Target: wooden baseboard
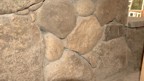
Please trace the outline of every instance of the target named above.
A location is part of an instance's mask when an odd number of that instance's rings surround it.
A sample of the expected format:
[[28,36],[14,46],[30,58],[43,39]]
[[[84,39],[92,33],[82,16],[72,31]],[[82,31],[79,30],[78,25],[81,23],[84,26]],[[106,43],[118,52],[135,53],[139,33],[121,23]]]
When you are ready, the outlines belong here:
[[144,57],[143,60],[141,73],[141,76],[140,81],[144,81]]

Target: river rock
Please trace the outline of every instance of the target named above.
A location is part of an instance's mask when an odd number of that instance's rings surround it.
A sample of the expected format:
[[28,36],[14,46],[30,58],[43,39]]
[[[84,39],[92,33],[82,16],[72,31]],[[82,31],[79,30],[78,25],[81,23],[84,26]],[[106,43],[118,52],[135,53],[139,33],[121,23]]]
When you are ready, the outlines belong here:
[[67,49],[67,50],[64,51],[63,55],[60,59],[60,60],[53,62],[46,66],[44,70],[45,80],[46,81],[90,81],[92,78],[92,71],[90,66],[87,61],[86,61],[80,56],[76,53]]
[[37,11],[37,23],[41,28],[42,31],[46,32],[50,32],[54,34],[60,38],[65,38],[73,29],[75,27],[76,21],[75,11],[73,6],[69,0],[46,0],[43,4],[41,8]]
[[96,44],[100,39],[102,35],[103,29],[100,25],[97,19],[93,16],[88,16],[90,17],[79,17],[78,19],[76,28],[67,36],[66,40],[67,44],[66,42],[67,48],[68,48],[75,51],[79,52],[80,54],[84,54],[90,51]]
[[50,33],[48,33],[44,35],[44,39],[46,48],[46,52],[45,57],[50,61],[54,61],[60,58],[62,55],[64,48],[62,41],[54,35]]

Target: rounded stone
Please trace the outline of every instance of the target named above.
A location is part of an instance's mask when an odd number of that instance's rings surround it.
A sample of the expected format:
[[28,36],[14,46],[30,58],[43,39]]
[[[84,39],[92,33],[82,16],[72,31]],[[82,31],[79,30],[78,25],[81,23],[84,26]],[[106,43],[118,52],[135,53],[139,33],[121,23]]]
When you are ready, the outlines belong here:
[[80,54],[82,55],[83,54],[87,53],[93,49],[93,48],[98,42],[101,39],[103,31],[104,30],[103,27],[101,27],[97,19],[93,16],[88,16],[90,17],[78,17],[77,24],[77,25],[73,31],[69,34],[65,40],[65,43],[66,47],[72,50],[76,51]]
[[78,15],[83,16],[87,16],[91,15],[94,11],[95,10],[95,6],[93,2],[90,0],[78,0],[77,2],[76,0],[75,7],[77,11]]
[[45,81],[90,81],[92,78],[92,69],[91,67],[85,59],[84,59],[76,53],[67,49],[68,50],[65,50],[61,58],[59,58],[61,59],[51,63],[44,68],[44,71]]
[[95,10],[94,14],[98,19],[100,23],[102,26],[111,22],[115,20],[120,23],[122,24],[126,24],[127,23],[128,9],[128,1],[126,0],[97,0],[95,3]]
[[62,55],[64,48],[62,41],[54,35],[50,33],[48,33],[44,35],[44,39],[46,48],[45,47],[46,51],[45,49],[46,52],[45,57],[48,59],[46,60],[53,61],[54,61],[60,58]]
[[49,1],[45,1],[43,5],[39,10],[37,13],[37,23],[41,28],[42,31],[46,32],[50,32],[61,38],[65,38],[73,29],[75,26],[76,22],[76,18],[74,8],[70,1],[68,0],[47,0]]

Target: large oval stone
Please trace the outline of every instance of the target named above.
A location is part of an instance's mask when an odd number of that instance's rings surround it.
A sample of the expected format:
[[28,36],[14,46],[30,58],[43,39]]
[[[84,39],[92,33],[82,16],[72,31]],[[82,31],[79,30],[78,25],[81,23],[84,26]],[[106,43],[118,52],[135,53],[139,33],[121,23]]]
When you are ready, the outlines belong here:
[[43,5],[39,10],[37,13],[37,22],[38,24],[41,28],[41,30],[47,32],[47,31],[52,33],[61,38],[63,38],[67,36],[73,29],[75,26],[76,22],[76,18],[73,6],[69,0],[46,0]]
[[53,62],[46,66],[44,70],[45,80],[46,81],[90,81],[92,78],[92,70],[90,66],[86,60],[81,57],[76,53],[72,51],[68,50],[65,50],[63,54],[63,55],[60,60]]

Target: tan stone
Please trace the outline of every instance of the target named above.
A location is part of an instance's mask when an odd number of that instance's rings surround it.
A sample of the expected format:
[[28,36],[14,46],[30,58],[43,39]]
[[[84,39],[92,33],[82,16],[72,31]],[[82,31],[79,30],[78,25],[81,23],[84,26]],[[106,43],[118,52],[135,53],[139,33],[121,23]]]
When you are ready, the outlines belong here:
[[43,5],[37,12],[37,23],[41,28],[42,31],[46,32],[50,32],[61,38],[65,38],[73,29],[74,28],[76,23],[76,19],[75,12],[73,6],[69,0],[46,0],[43,4]]
[[84,55],[81,55],[88,61],[92,68],[98,68],[100,66],[101,60],[99,59],[99,55],[97,54],[93,51],[92,51]]
[[95,6],[93,2],[90,0],[79,0],[75,1],[75,4],[74,4],[77,11],[78,15],[83,16],[88,16],[92,14],[93,14],[94,10],[95,10]]
[[92,78],[92,71],[90,65],[81,57],[76,53],[72,51],[68,50],[65,50],[63,54],[63,55],[60,60],[53,62],[46,66],[44,70],[45,80],[46,81],[72,81],[70,80],[75,81],[90,81]]
[[29,10],[28,9],[24,9],[26,10],[19,11],[14,14],[18,15],[25,15],[29,14]]
[[42,67],[43,63],[43,57],[44,53],[42,52],[43,50],[42,37],[41,37],[39,28],[35,25],[32,22],[29,15],[25,16],[15,15],[2,15],[4,16],[0,16],[0,81],[42,81],[43,79]]
[[89,52],[96,44],[100,39],[102,35],[103,29],[100,25],[96,18],[93,16],[88,16],[90,17],[82,18],[84,17],[79,17],[77,21],[77,25],[75,29],[67,36],[66,40],[67,48],[68,48],[75,51],[80,52],[78,53],[83,54]]
[[[120,37],[120,38],[113,39],[106,42],[104,41],[102,41],[96,45],[97,46],[93,49],[93,53],[89,53],[90,55],[88,56],[92,55],[93,56],[97,56],[94,58],[98,58],[96,59],[92,59],[86,58],[88,62],[92,65],[92,64],[97,65],[97,66],[94,71],[95,78],[96,76],[100,76],[95,79],[100,80],[101,80],[109,77],[114,75],[118,72],[122,71],[124,69],[129,68],[133,68],[131,67],[133,62],[134,62],[131,54],[131,51],[127,45],[127,44],[124,37]],[[97,62],[92,62],[95,61]],[[97,64],[94,64],[95,63]]]
[[62,55],[64,48],[62,41],[54,35],[50,33],[48,33],[44,35],[44,39],[46,47],[46,52],[45,57],[50,61],[54,61],[60,58]]
[[96,9],[94,15],[95,13],[95,15],[98,19],[101,25],[107,24],[108,23],[114,20],[115,20],[120,23],[125,24],[127,23],[127,19],[128,9],[128,0],[97,0],[95,6]]
[[44,1],[42,0],[1,0],[0,5],[0,14],[7,14],[19,11],[19,10],[23,10],[34,4],[41,2],[39,1]]

